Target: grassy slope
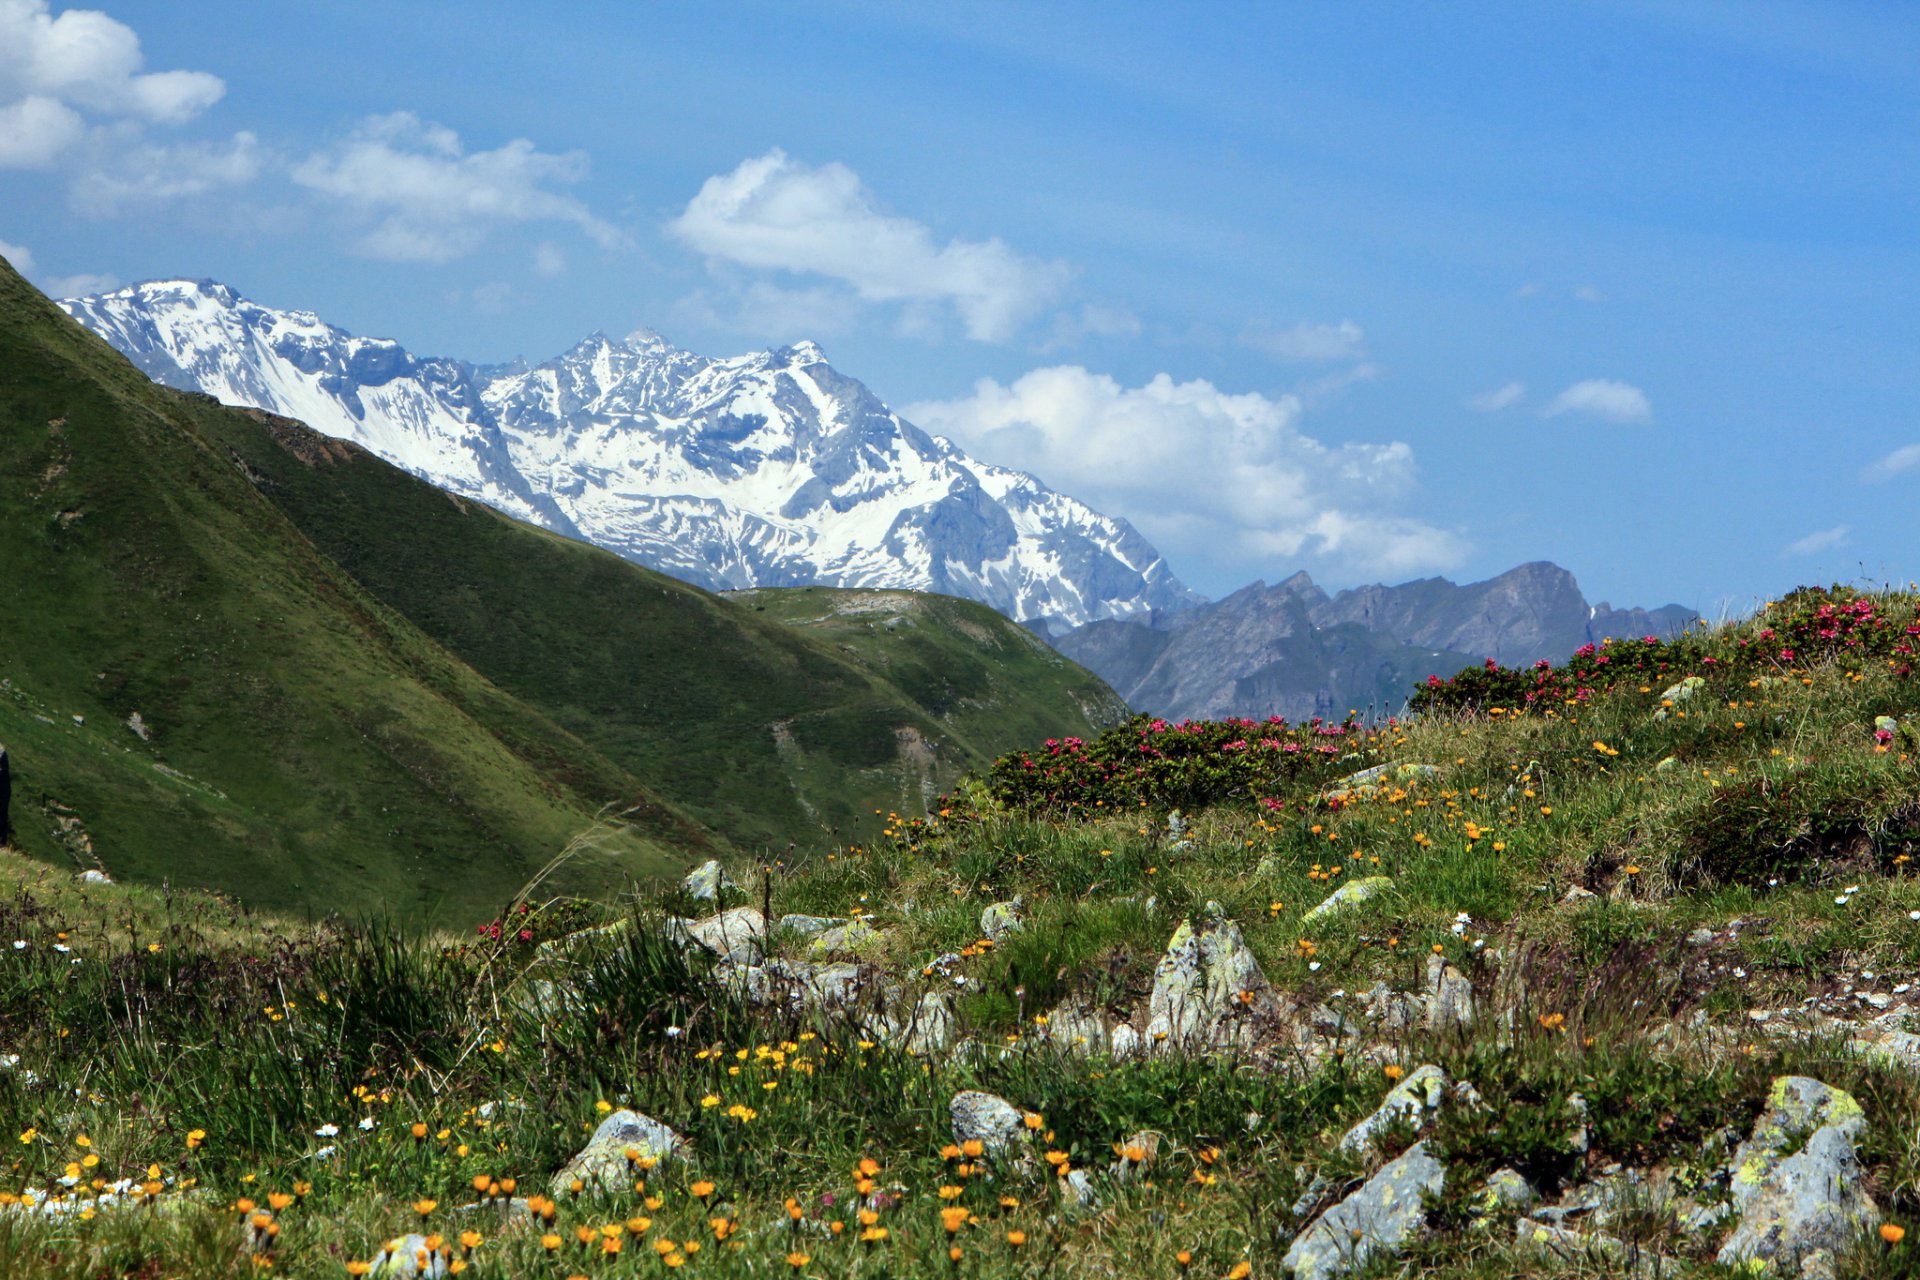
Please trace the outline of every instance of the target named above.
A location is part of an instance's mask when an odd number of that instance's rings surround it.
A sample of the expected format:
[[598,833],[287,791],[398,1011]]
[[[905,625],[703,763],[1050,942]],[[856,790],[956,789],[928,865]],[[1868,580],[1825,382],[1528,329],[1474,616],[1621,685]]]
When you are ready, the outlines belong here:
[[952,600],[913,605],[916,660],[791,628],[787,611],[746,608],[590,547],[510,520],[486,507],[451,497],[361,450],[264,414],[208,413],[202,429],[241,460],[256,486],[365,587],[498,685],[544,712],[744,848],[785,845],[849,831],[876,807],[917,807],[925,794],[1034,735],[1087,733],[1101,714],[1111,720],[1114,698],[1095,678],[1048,654],[990,609]]
[[[16,839],[38,857],[66,859],[77,851],[60,818],[77,819],[97,859],[117,875],[222,887],[261,905],[409,909],[440,898],[459,911],[479,910],[509,894],[608,806],[639,805],[639,826],[611,832],[570,867],[568,881],[582,886],[660,870],[702,838],[619,767],[476,675],[356,585],[251,488],[204,432],[231,412],[187,403],[159,388],[0,265],[0,638],[4,636],[0,736],[14,751]],[[134,711],[151,730],[145,742],[124,725]]]
[[[1814,998],[1857,1025],[1875,1012],[1841,988],[1896,993],[1919,977],[1920,695],[1898,660],[1775,664],[1740,646],[1771,618],[1711,640],[1716,673],[1696,697],[1663,709],[1659,679],[1522,714],[1438,715],[1342,745],[1360,758],[1434,764],[1438,776],[1338,810],[1315,800],[1324,779],[1358,762],[1331,760],[1278,789],[1280,811],[1242,802],[1192,814],[1191,846],[1172,848],[1161,812],[1039,814],[956,805],[960,820],[812,862],[773,883],[774,911],[871,911],[887,938],[874,954],[900,976],[973,939],[983,904],[1020,891],[1032,912],[1024,933],[953,963],[975,986],[957,1002],[968,1035],[1011,1050],[917,1060],[865,1046],[831,1021],[814,1026],[736,1008],[643,939],[576,972],[596,998],[555,1017],[515,1013],[513,955],[373,938],[256,954],[244,940],[168,932],[153,955],[93,923],[122,913],[122,890],[35,885],[0,900],[0,933],[29,945],[0,969],[0,1040],[61,1087],[28,1092],[0,1070],[0,1108],[33,1132],[0,1155],[0,1191],[48,1186],[88,1133],[109,1174],[147,1166],[204,1180],[209,1207],[32,1224],[0,1213],[0,1276],[77,1277],[151,1260],[155,1274],[246,1275],[231,1199],[313,1181],[273,1251],[281,1273],[320,1274],[421,1223],[449,1234],[479,1227],[478,1275],[620,1279],[661,1274],[652,1240],[702,1241],[683,1274],[946,1275],[943,1185],[978,1217],[956,1233],[960,1276],[1225,1276],[1240,1261],[1267,1280],[1298,1227],[1285,1208],[1322,1177],[1342,1189],[1367,1168],[1331,1148],[1390,1088],[1380,1063],[1436,1062],[1476,1087],[1490,1110],[1449,1109],[1430,1136],[1452,1171],[1429,1228],[1374,1272],[1467,1280],[1618,1274],[1602,1260],[1519,1252],[1509,1210],[1475,1222],[1468,1203],[1490,1169],[1517,1165],[1552,1198],[1619,1164],[1689,1176],[1717,1169],[1760,1111],[1774,1075],[1808,1073],[1853,1093],[1867,1113],[1859,1150],[1873,1197],[1895,1225],[1920,1221],[1920,1077],[1823,1038],[1769,1036],[1746,1013]],[[1469,1035],[1416,1030],[1322,1064],[1170,1057],[1137,1063],[1055,1056],[1031,1021],[1070,988],[1116,1005],[1136,1002],[1175,923],[1209,898],[1222,904],[1288,998],[1334,1002],[1376,980],[1414,990],[1436,946],[1474,978],[1482,1012]],[[513,1175],[537,1191],[598,1119],[601,1103],[629,1103],[692,1137],[697,1163],[647,1173],[652,1207],[625,1193],[562,1206],[559,1258],[491,1211],[464,1213],[474,1175]],[[1045,1118],[1034,1138],[1092,1174],[1100,1206],[1069,1209],[1038,1160],[972,1179],[939,1153],[954,1090],[989,1088]],[[1714,1235],[1686,1229],[1653,1197],[1607,1228],[1681,1263],[1661,1275],[1715,1277]],[[1302,924],[1333,863],[1392,874],[1394,887],[1332,922]],[[1913,1276],[1914,1247],[1869,1236],[1838,1259],[1842,1278]],[[862,1245],[849,1205],[859,1158],[879,1163],[887,1241]],[[1165,1136],[1152,1179],[1128,1184],[1109,1174],[1115,1144],[1142,1127]],[[646,1218],[620,1255],[577,1247],[574,1231]],[[1590,1151],[1572,1149],[1567,1098],[1588,1102]],[[714,1246],[708,1219],[730,1216],[742,1225],[739,1252]],[[372,1078],[392,1099],[344,1106],[350,1087]],[[123,904],[151,929],[158,905],[137,891]],[[473,1108],[506,1096],[527,1102],[484,1122]],[[170,1070],[180,1045],[225,1047]],[[52,948],[69,921],[80,967]],[[1914,597],[1881,601],[1912,626]],[[297,1000],[284,1024],[257,1011]],[[785,1226],[789,1195],[810,1224]],[[1903,726],[1876,741],[1876,716]],[[1573,883],[1598,896],[1563,902]]]

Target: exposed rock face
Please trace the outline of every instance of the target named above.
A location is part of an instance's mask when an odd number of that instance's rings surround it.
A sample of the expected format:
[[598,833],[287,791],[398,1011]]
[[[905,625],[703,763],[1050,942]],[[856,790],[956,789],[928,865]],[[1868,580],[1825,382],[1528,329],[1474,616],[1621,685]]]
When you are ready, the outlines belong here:
[[413,1233],[389,1241],[377,1252],[367,1273],[370,1277],[416,1277],[437,1279],[449,1274],[450,1251],[443,1247],[430,1250],[426,1236]]
[[598,1189],[611,1194],[631,1190],[640,1160],[662,1161],[683,1158],[687,1149],[686,1141],[669,1126],[637,1112],[622,1109],[609,1115],[598,1127],[586,1145],[553,1177],[550,1193],[556,1197],[572,1193],[573,1183],[579,1181],[589,1192]]
[[725,892],[738,892],[739,886],[730,878],[717,860],[710,859],[689,873],[683,881],[682,888],[689,898],[697,902],[717,903]]
[[1016,898],[1008,901],[989,904],[981,913],[980,926],[982,934],[990,940],[997,942],[1008,936],[1023,931],[1025,927],[1025,908],[1022,899]]
[[1730,1163],[1732,1199],[1739,1222],[1718,1253],[1718,1261],[1730,1267],[1757,1261],[1812,1280],[1826,1280],[1834,1275],[1836,1258],[1881,1219],[1865,1188],[1854,1141],[1867,1126],[1863,1110],[1851,1095],[1807,1077],[1788,1076],[1774,1080],[1767,1107]]
[[1315,1220],[1292,1243],[1281,1263],[1299,1280],[1325,1280],[1362,1268],[1378,1253],[1395,1248],[1420,1229],[1426,1222],[1425,1197],[1439,1194],[1445,1186],[1445,1169],[1422,1141],[1373,1175],[1363,1186]]
[[734,965],[756,965],[762,959],[762,944],[766,934],[766,919],[756,907],[738,907],[698,921],[671,918],[667,923],[668,936],[687,945],[697,946],[718,958]]
[[1371,876],[1349,881],[1342,885],[1320,903],[1302,915],[1301,924],[1306,925],[1318,922],[1365,901],[1390,888],[1393,882],[1389,876]]
[[1608,637],[1674,636],[1698,615],[1673,604],[1653,611],[1587,604],[1571,574],[1553,564],[1525,564],[1485,582],[1461,585],[1439,578],[1356,588],[1330,597],[1302,573],[1272,587],[1258,582],[1213,604],[1126,620],[1096,622],[1057,638],[1059,649],[1100,676],[1136,708],[1172,718],[1277,715],[1296,720],[1374,705],[1392,712],[1427,674],[1446,676],[1491,657],[1509,665],[1564,659],[1579,647]]

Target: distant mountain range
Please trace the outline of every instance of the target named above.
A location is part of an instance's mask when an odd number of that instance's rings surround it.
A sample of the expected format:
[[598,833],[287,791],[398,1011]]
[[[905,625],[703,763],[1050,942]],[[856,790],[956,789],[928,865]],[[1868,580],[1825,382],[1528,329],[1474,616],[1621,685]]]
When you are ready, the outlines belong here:
[[1126,714],[1111,690],[1010,620],[976,601],[905,593],[792,587],[718,596],[439,489],[360,448],[282,417],[159,386],[0,263],[0,731],[11,764],[13,846],[42,861],[134,881],[217,888],[258,906],[415,919],[438,905],[447,924],[488,918],[530,882],[546,893],[604,892],[716,853],[806,858],[881,829],[875,810],[915,811],[964,772],[1047,735],[1094,735]]
[[981,462],[898,417],[861,383],[836,371],[812,342],[721,360],[694,355],[643,329],[619,341],[597,333],[542,364],[494,366],[415,356],[392,341],[353,336],[308,312],[265,308],[214,282],[165,279],[59,304],[163,384],[297,419],[325,434],[354,442],[436,485],[709,589],[811,585],[913,589],[976,599],[1017,620],[1060,629],[1199,603],[1127,521],[1102,515],[1025,473]]
[[1055,638],[1057,648],[1110,683],[1134,708],[1176,718],[1340,715],[1353,708],[1391,714],[1403,704],[1415,683],[1430,675],[1448,675],[1490,657],[1508,665],[1564,659],[1584,644],[1612,637],[1676,634],[1699,615],[1680,606],[1616,609],[1604,602],[1589,606],[1571,573],[1551,563],[1535,561],[1480,583],[1461,585],[1436,577],[1393,586],[1369,585],[1329,595],[1301,572],[1270,588],[1259,581],[1215,603],[1134,620],[1094,622]]

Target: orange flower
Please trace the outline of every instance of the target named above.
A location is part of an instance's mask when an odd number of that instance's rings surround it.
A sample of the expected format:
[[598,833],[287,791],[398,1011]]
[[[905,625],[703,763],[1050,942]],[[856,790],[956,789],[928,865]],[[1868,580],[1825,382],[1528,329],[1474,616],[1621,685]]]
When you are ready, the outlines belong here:
[[1884,1241],[1890,1244],[1898,1244],[1903,1240],[1906,1233],[1904,1227],[1891,1223],[1883,1223],[1879,1229],[1879,1233]]

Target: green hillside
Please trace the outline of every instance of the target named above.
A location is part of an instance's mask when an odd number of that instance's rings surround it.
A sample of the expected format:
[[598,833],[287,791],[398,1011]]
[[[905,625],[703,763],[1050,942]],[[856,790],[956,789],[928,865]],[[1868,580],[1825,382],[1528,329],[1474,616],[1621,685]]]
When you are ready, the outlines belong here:
[[[1035,736],[1086,734],[1123,714],[1112,691],[983,605],[903,593],[764,592],[738,604],[442,492],[352,445],[257,411],[238,413],[206,406],[195,409],[202,432],[230,452],[257,488],[362,585],[500,687],[538,709],[741,847],[778,849],[850,832],[876,808],[913,808],[968,770]],[[900,647],[850,643],[841,631],[789,627],[810,613],[768,600],[806,599],[815,614],[857,609],[870,594],[883,594],[917,620]]]
[[6,268],[0,267],[0,670],[0,736],[14,756],[16,842],[38,856],[106,866],[115,875],[223,887],[260,906],[482,909],[511,893],[606,810],[630,816],[569,864],[562,881],[583,885],[660,871],[710,840],[608,759],[474,673],[364,591],[253,490],[205,428],[230,414],[159,389]]

